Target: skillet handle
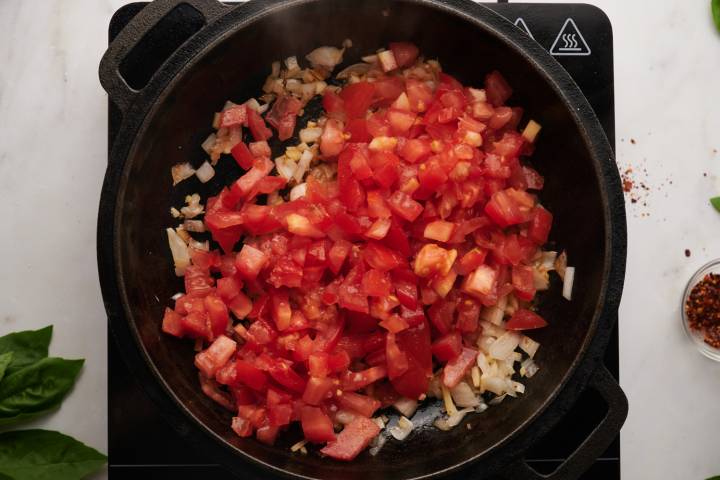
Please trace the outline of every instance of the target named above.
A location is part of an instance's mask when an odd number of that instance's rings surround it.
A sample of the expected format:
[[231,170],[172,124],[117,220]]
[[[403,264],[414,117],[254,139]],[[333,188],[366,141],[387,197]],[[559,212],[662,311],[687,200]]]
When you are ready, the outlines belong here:
[[230,8],[224,5],[217,0],[155,0],[148,4],[129,22],[112,42],[103,56],[100,63],[99,72],[100,82],[114,104],[120,109],[123,114],[127,111],[134,99],[143,90],[130,87],[120,72],[120,66],[129,53],[134,49],[150,30],[154,27],[175,8],[183,4],[189,5],[202,15],[205,25],[211,23]]
[[529,466],[524,457],[518,458],[506,468],[504,478],[515,480],[548,480],[571,479],[579,478],[609,446],[616,437],[619,426],[623,424],[628,412],[628,403],[625,395],[616,380],[604,365],[600,365],[594,373],[586,388],[594,389],[601,395],[609,407],[606,416],[581,444],[552,474],[546,475],[540,474]]

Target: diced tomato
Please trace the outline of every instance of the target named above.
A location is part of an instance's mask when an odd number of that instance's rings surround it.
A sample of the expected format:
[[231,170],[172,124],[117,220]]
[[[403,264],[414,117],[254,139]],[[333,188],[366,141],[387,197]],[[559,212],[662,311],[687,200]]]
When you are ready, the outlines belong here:
[[502,106],[508,98],[512,95],[512,89],[502,75],[497,71],[493,71],[485,77],[485,89],[488,100],[495,106]]
[[272,135],[272,131],[268,128],[263,119],[255,110],[248,108],[247,110],[248,122],[248,126],[256,142],[257,141],[263,141],[269,139]]
[[320,408],[310,406],[302,407],[301,419],[301,423],[304,435],[307,440],[314,443],[321,443],[334,441],[336,437],[334,433],[332,421]]
[[226,302],[234,298],[241,293],[242,283],[240,280],[233,276],[221,278],[217,280],[217,291],[221,298],[226,301]]
[[184,276],[185,290],[188,295],[204,296],[210,293],[213,288],[213,280],[208,271],[201,267],[192,265],[187,267],[186,267]]
[[311,376],[308,381],[302,396],[304,402],[309,405],[320,405],[334,386],[334,380],[331,378],[323,378]]
[[542,328],[549,324],[539,315],[527,309],[518,309],[511,317],[504,327],[509,330],[522,330]]
[[343,394],[338,397],[338,401],[342,407],[350,410],[368,418],[372,416],[376,410],[380,408],[381,404],[378,400],[368,396],[359,394],[352,392],[343,392]]
[[367,270],[363,276],[362,283],[362,289],[368,296],[381,297],[389,295],[391,291],[392,285],[389,275],[385,272],[372,268]]
[[355,118],[364,117],[372,102],[375,91],[373,84],[365,81],[361,81],[347,85],[340,91],[340,97],[344,103],[344,108],[349,118]]
[[512,189],[506,189],[495,193],[488,202],[485,207],[485,212],[498,226],[505,227],[529,221],[531,212],[534,202],[528,193]]
[[279,403],[268,407],[268,418],[271,426],[280,427],[289,424],[291,420],[292,414],[292,406],[288,403]]
[[245,244],[237,256],[235,263],[239,274],[244,278],[248,280],[254,280],[265,265],[268,259],[266,255],[261,251],[249,245]]
[[377,242],[369,242],[363,253],[363,258],[370,267],[383,271],[391,270],[401,265],[403,262],[402,256],[396,252]]
[[390,76],[388,77],[383,77],[376,80],[373,84],[375,91],[375,96],[381,106],[386,106],[402,94],[405,89],[405,83],[402,77],[394,76]]
[[424,232],[424,237],[428,239],[443,242],[447,242],[451,237],[456,227],[454,223],[441,220],[437,220],[426,225]]
[[248,118],[246,105],[234,105],[226,109],[221,112],[218,126],[221,128],[226,128],[243,125],[247,123]]
[[246,317],[250,312],[253,306],[251,300],[247,296],[240,292],[226,304],[231,311],[238,319],[242,319]]
[[388,199],[388,203],[393,213],[406,220],[412,222],[419,216],[423,209],[422,205],[411,198],[408,195],[401,191],[395,191]]
[[298,288],[302,285],[303,273],[302,267],[300,266],[289,257],[282,257],[277,260],[272,270],[268,279],[268,282],[276,288],[284,287],[294,288]]
[[296,122],[297,114],[302,107],[301,101],[292,95],[281,95],[274,103],[271,109],[266,116],[267,122],[278,130],[278,137],[280,141],[286,140],[293,136]]
[[273,341],[277,336],[277,332],[269,323],[264,320],[257,320],[251,324],[247,331],[248,339],[253,343],[259,345],[265,345]]
[[213,294],[210,294],[204,298],[204,305],[209,317],[211,331],[214,338],[224,333],[228,328],[230,320],[227,308],[222,299]]
[[252,436],[253,432],[253,427],[249,420],[239,417],[233,417],[231,427],[236,434],[241,437],[248,437]]
[[399,253],[405,258],[409,257],[411,253],[411,249],[407,235],[403,229],[396,220],[393,220],[389,230],[382,242],[386,246]]
[[392,214],[379,190],[369,190],[367,193],[368,213],[370,217],[377,218],[389,218]]
[[478,352],[474,349],[466,347],[463,347],[462,352],[456,357],[447,363],[443,369],[442,378],[443,384],[448,388],[453,388],[459,383],[474,364],[475,364]]
[[477,331],[481,306],[476,300],[470,298],[466,298],[459,301],[457,305],[457,316],[456,323],[459,330],[464,333],[471,333]]
[[428,309],[428,315],[433,325],[438,331],[441,334],[447,334],[451,329],[454,319],[454,314],[456,306],[456,303],[452,301],[438,300]]
[[350,141],[355,142],[369,142],[373,139],[368,131],[367,122],[364,118],[353,118],[348,121],[345,127],[346,131],[350,134]]
[[344,263],[352,247],[351,243],[345,240],[339,240],[334,243],[329,252],[328,259],[329,266],[333,273],[338,274]]
[[290,304],[287,290],[281,289],[272,293],[273,315],[273,319],[277,328],[281,332],[289,328],[292,316],[292,311]]
[[433,94],[432,89],[425,83],[421,81],[413,79],[407,79],[406,82],[407,93],[412,111],[417,112],[424,112],[428,107],[432,100]]
[[418,304],[418,293],[417,284],[419,280],[415,274],[410,269],[397,269],[392,272],[392,279],[398,301],[405,307],[411,310],[416,309]]
[[455,331],[450,332],[439,338],[433,343],[431,348],[433,354],[439,361],[444,363],[455,359],[462,353],[462,338],[459,331],[455,330]]
[[391,42],[389,45],[390,49],[395,57],[398,67],[404,67],[413,64],[419,55],[419,50],[417,46],[409,42]]
[[241,168],[245,170],[249,170],[253,165],[254,157],[251,153],[247,146],[244,142],[240,141],[231,149],[231,154]]
[[252,363],[242,360],[237,359],[235,363],[236,373],[237,380],[241,382],[254,390],[263,391],[268,381],[267,374],[252,364]]
[[345,116],[344,103],[342,99],[334,90],[326,89],[323,94],[322,104],[329,117],[337,119],[344,120]]
[[523,265],[515,265],[512,269],[512,284],[515,291],[515,295],[519,300],[531,301],[535,294],[534,276],[532,267]]
[[404,330],[396,335],[396,341],[400,349],[407,354],[408,362],[408,370],[402,375],[392,380],[392,384],[398,393],[409,398],[416,399],[427,392],[430,378],[432,374],[432,358],[430,338],[430,330],[425,321],[416,327]]
[[337,156],[342,150],[345,141],[343,135],[343,127],[341,122],[335,119],[328,119],[325,125],[320,141],[320,150],[323,155],[327,157]]
[[182,322],[182,316],[166,306],[162,322],[162,331],[171,335],[178,337],[182,337],[184,333]]
[[533,211],[531,223],[529,231],[529,238],[538,245],[542,245],[547,242],[552,222],[552,214],[542,207],[542,206],[537,205]]
[[281,385],[290,390],[297,392],[304,392],[307,381],[292,369],[292,363],[278,359],[277,361],[273,362],[270,367],[269,372],[273,379]]
[[418,163],[430,156],[432,152],[429,141],[424,138],[419,138],[407,140],[399,150],[399,154],[408,162],[413,164]]
[[395,333],[389,332],[386,337],[386,353],[388,377],[391,381],[394,379],[399,377],[409,370],[409,362],[406,353],[402,351],[396,342]]
[[329,352],[333,350],[339,341],[344,329],[344,318],[341,316],[325,325],[323,329],[318,331],[318,333],[315,338],[313,347],[314,351],[323,352]]
[[350,461],[354,459],[358,454],[366,448],[375,437],[379,434],[380,430],[379,426],[372,420],[362,417],[357,417],[341,431],[336,440],[329,443],[321,450],[321,453],[337,460]]
[[213,378],[218,370],[227,363],[230,358],[236,351],[236,342],[223,335],[219,335],[207,349],[197,354],[195,358],[195,364],[199,370],[209,378]]
[[348,371],[343,374],[342,381],[342,391],[355,391],[365,387],[387,376],[387,370],[381,366],[377,366],[358,372],[354,372]]
[[350,270],[339,288],[339,296],[338,303],[343,308],[357,312],[368,313],[369,309],[367,296],[364,292],[361,285],[363,277],[363,270],[360,265],[354,267]]

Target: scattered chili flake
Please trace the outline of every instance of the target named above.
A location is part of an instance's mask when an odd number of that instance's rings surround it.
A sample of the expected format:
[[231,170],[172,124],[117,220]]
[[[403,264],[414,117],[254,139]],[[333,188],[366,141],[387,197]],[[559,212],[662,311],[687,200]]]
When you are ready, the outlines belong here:
[[705,342],[709,345],[715,348],[720,348],[720,274],[709,273],[699,282],[693,287],[685,305],[685,308],[689,326],[693,330],[703,333]]
[[690,257],[691,255],[691,251],[689,249],[685,249],[685,255],[686,257]]
[[634,138],[631,138],[630,141],[632,144],[636,144],[636,142]]

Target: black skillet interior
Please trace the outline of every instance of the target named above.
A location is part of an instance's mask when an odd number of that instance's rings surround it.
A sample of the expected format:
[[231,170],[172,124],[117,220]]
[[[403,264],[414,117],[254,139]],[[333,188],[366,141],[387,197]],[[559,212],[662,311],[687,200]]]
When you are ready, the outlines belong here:
[[[526,60],[489,33],[455,15],[428,4],[379,1],[356,2],[315,2],[289,7],[257,21],[228,36],[187,71],[147,119],[129,156],[130,167],[120,186],[116,236],[122,289],[127,300],[127,315],[149,359],[167,387],[190,414],[229,445],[262,462],[298,475],[321,478],[407,478],[430,474],[454,466],[494,448],[524,426],[546,405],[563,381],[593,331],[593,319],[600,306],[606,244],[605,220],[598,173],[578,126],[558,95]],[[552,325],[532,336],[543,344],[537,358],[541,372],[527,383],[527,393],[521,399],[506,401],[481,415],[470,415],[461,426],[448,432],[419,428],[404,442],[389,441],[375,458],[365,453],[355,462],[341,465],[312,454],[305,456],[290,453],[287,447],[300,437],[297,431],[281,436],[276,446],[269,447],[252,440],[238,438],[229,427],[231,415],[206,398],[199,389],[191,344],[159,333],[163,309],[183,284],[173,276],[164,228],[176,225],[168,213],[170,206],[180,207],[186,194],[198,192],[206,199],[241,173],[230,158],[221,159],[215,179],[203,186],[193,178],[173,189],[169,172],[171,165],[187,160],[198,167],[206,158],[199,145],[209,133],[212,116],[228,98],[239,102],[258,94],[271,61],[305,53],[320,45],[339,45],[347,37],[354,43],[346,54],[346,65],[396,39],[411,39],[427,57],[438,58],[444,69],[466,84],[481,86],[485,73],[498,68],[516,91],[508,103],[526,108],[526,119],[537,119],[544,127],[532,163],[547,179],[541,200],[555,216],[551,240],[558,249],[566,249],[577,272],[573,302],[562,300],[557,283],[543,296],[541,311]]]

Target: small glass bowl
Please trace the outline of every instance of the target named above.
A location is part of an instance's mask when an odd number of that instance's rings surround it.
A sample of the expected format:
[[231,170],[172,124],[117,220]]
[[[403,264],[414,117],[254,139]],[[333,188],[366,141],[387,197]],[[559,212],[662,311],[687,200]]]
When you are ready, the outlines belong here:
[[702,332],[694,330],[690,328],[686,312],[686,304],[691,292],[695,285],[703,279],[708,273],[720,273],[720,259],[716,259],[702,266],[690,279],[684,291],[681,307],[681,314],[683,327],[687,335],[698,350],[707,357],[716,361],[720,361],[720,350],[711,346],[704,341],[704,336]]

